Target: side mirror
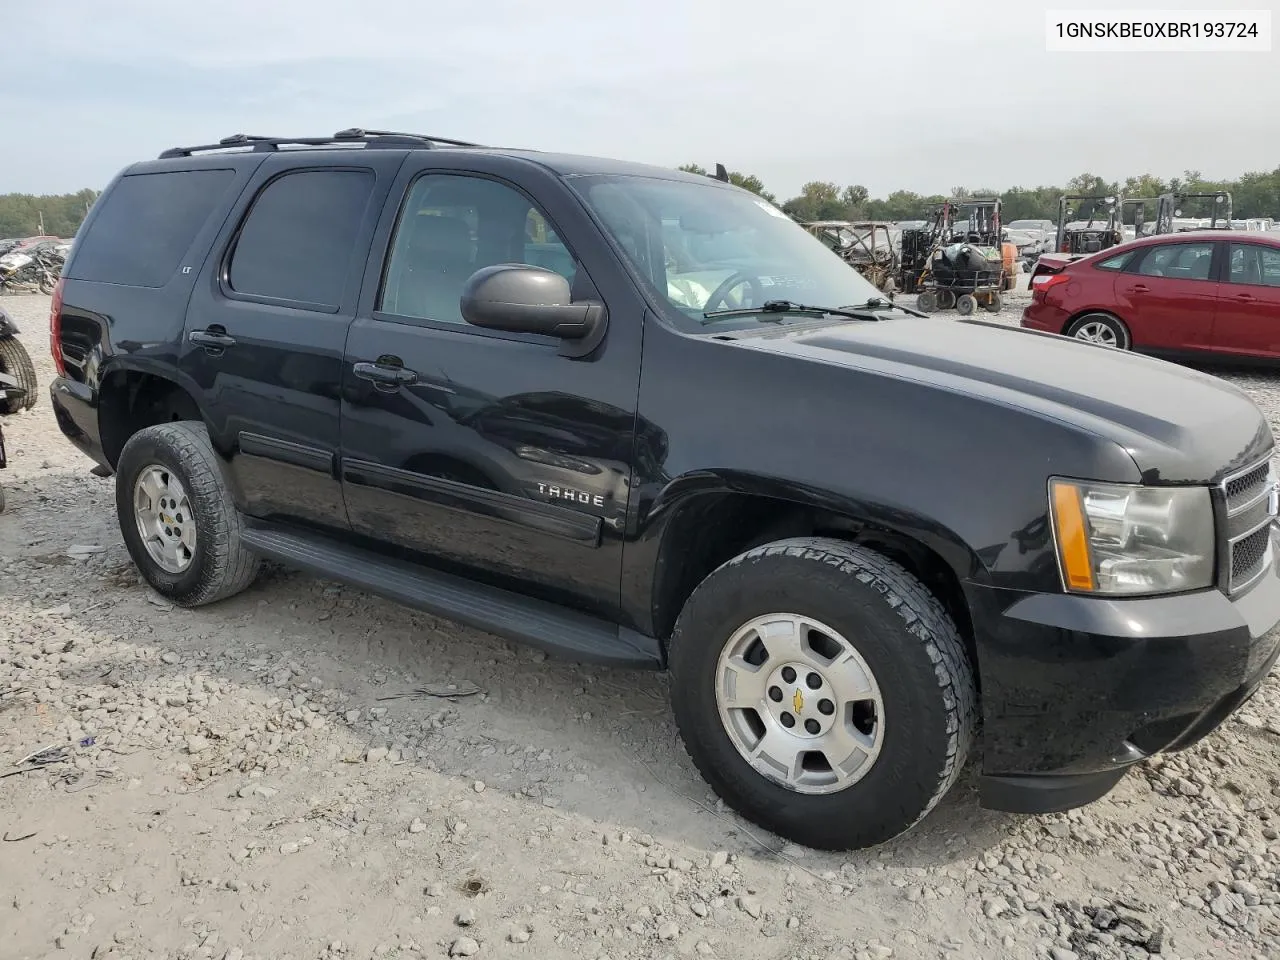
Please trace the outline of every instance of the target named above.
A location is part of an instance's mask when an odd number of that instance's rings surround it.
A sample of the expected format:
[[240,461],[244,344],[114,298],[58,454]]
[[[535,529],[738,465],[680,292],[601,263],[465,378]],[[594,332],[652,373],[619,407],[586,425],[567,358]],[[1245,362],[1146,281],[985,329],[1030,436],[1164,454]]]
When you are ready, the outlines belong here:
[[569,283],[563,276],[545,268],[523,264],[508,263],[484,267],[473,274],[464,287],[460,300],[461,315],[466,322],[484,328],[512,332],[537,334],[576,340],[588,337],[599,325],[603,317],[603,305],[596,303],[572,304]]

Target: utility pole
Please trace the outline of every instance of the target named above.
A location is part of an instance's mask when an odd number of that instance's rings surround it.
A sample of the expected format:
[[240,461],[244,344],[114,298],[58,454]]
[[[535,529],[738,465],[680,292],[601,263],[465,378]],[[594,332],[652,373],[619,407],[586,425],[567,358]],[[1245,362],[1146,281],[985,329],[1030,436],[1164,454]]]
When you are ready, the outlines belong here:
[[44,234],[44,229],[43,212],[39,210],[39,220],[38,235],[43,236]]

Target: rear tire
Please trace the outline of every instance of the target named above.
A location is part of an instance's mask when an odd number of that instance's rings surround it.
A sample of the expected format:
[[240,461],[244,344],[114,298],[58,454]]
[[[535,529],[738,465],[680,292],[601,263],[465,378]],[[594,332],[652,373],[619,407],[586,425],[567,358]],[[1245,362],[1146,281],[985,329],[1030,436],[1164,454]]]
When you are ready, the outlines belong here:
[[1000,313],[1003,303],[1000,292],[993,291],[986,300],[982,304],[983,308],[989,312],[994,313]]
[[917,298],[917,308],[921,311],[927,313],[935,313],[938,309],[938,303],[937,296],[931,291],[924,291],[919,294]]
[[[247,588],[257,576],[260,560],[240,543],[244,522],[233,501],[203,423],[178,421],[148,427],[133,435],[125,445],[116,466],[116,500],[119,525],[129,553],[145,579],[162,595],[182,606],[196,607],[229,597]],[[166,484],[161,491],[165,504],[162,508],[139,481]],[[168,565],[160,558],[165,546],[171,547]],[[163,519],[147,524],[147,518],[158,512]],[[165,531],[176,531],[181,535],[165,538]]]
[[977,304],[976,299],[971,294],[963,294],[956,299],[955,307],[958,313],[963,316],[967,316],[971,315],[975,312]]
[[[669,648],[673,710],[684,744],[697,768],[719,796],[748,819],[792,841],[824,850],[849,850],[873,846],[904,833],[921,820],[951,788],[966,760],[976,724],[977,700],[973,668],[955,626],[935,596],[901,566],[862,546],[821,538],[795,538],[760,546],[725,563],[699,585],[680,614]],[[749,737],[760,737],[753,762]],[[754,629],[764,653],[750,646]]]
[[19,386],[27,392],[21,399],[0,402],[0,414],[11,414],[31,409],[37,401],[38,382],[32,361],[23,344],[13,336],[0,338],[0,373],[8,374],[16,379]]
[[1131,336],[1126,326],[1116,317],[1103,313],[1091,313],[1080,317],[1068,327],[1066,335],[1083,341],[1122,350],[1131,349]]

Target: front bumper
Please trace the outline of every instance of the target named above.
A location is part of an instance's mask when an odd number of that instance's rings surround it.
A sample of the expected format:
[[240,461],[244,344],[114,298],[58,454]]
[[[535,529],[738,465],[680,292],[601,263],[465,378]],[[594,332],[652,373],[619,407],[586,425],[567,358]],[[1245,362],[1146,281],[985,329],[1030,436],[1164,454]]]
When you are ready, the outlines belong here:
[[966,587],[974,622],[983,695],[984,755],[980,795],[984,807],[1023,813],[1045,813],[1084,805],[1108,793],[1132,764],[1156,753],[1185,749],[1213,731],[1257,690],[1280,656],[1280,568],[1273,566],[1253,588],[1233,599],[1215,589],[1175,597],[1117,600],[1062,594],[1024,594],[970,585]]

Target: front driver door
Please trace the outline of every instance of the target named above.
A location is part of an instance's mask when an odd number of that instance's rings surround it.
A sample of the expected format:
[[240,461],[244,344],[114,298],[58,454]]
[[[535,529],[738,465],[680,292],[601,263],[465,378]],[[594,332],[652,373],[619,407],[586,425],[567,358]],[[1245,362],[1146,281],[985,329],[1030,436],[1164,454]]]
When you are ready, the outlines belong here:
[[[584,213],[558,179],[532,165],[518,177],[502,177],[490,157],[411,159],[401,174],[375,245],[360,309],[348,337],[342,384],[341,478],[353,529],[431,565],[605,616],[617,614],[622,538],[632,471],[632,444],[639,376],[642,307]],[[520,261],[556,270],[570,280],[575,300],[603,300],[609,311],[604,341],[585,358],[563,356],[558,339],[473,328],[460,316],[459,299],[466,280],[482,266]]]

